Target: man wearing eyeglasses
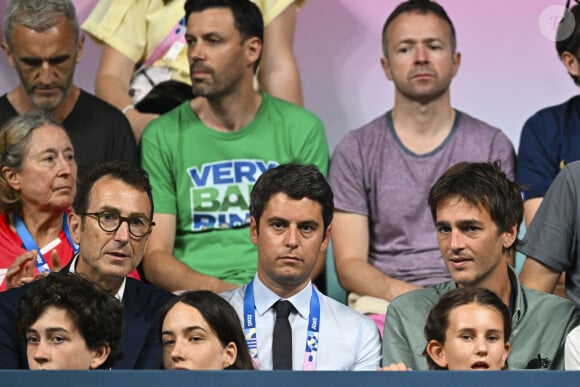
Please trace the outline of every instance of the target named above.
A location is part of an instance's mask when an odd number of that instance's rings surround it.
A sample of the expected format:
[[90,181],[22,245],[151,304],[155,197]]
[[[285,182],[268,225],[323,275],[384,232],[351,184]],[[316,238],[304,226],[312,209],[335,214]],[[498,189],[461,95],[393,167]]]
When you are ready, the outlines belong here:
[[[74,204],[74,212],[69,219],[69,226],[73,240],[79,244],[79,253],[63,270],[77,273],[96,283],[100,288],[114,295],[123,302],[125,313],[124,317],[125,323],[122,341],[123,358],[115,363],[113,368],[124,369],[158,368],[161,360],[161,348],[156,329],[156,313],[173,295],[126,276],[140,263],[147,245],[152,226],[153,206],[151,189],[147,175],[142,169],[126,162],[113,162],[100,165],[88,172],[78,189]],[[19,300],[30,285],[26,285],[0,294],[0,369],[28,369],[24,344],[18,341],[14,324]]]

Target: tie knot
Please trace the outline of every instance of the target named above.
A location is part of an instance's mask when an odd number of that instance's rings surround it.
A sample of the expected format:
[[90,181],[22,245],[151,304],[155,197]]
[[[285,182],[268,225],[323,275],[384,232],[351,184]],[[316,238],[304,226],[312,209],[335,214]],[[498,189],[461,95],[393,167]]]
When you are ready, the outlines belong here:
[[276,318],[288,318],[289,314],[293,311],[293,306],[289,301],[285,300],[281,300],[276,302],[275,306],[276,314]]

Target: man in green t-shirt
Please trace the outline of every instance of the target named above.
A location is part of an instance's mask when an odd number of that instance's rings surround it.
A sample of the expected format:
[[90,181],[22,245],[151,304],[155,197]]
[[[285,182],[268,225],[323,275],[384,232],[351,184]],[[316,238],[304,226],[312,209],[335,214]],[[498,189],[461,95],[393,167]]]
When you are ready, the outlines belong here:
[[[287,162],[316,165],[325,175],[328,167],[328,148],[322,123],[315,115],[299,107],[255,90],[253,79],[262,51],[263,23],[259,9],[247,0],[225,0],[221,1],[187,1],[185,6],[187,25],[186,38],[193,92],[197,97],[153,121],[144,131],[141,141],[142,165],[149,173],[153,189],[156,225],[142,264],[146,278],[158,286],[171,291],[187,289],[207,289],[220,292],[250,281],[257,268],[255,247],[249,242],[249,194],[257,178],[266,170]],[[319,273],[324,264],[324,259],[320,259],[315,273]]]

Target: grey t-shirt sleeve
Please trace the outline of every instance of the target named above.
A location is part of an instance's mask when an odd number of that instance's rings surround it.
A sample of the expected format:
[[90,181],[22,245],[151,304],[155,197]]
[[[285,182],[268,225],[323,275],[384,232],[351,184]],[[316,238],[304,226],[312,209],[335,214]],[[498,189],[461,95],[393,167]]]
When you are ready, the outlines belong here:
[[578,202],[578,181],[580,177],[580,163],[573,163],[559,173],[547,192],[539,209],[528,228],[522,245],[518,250],[524,254],[540,262],[557,271],[566,271],[575,263],[577,252],[577,238],[578,230],[576,222],[580,217]]
[[333,154],[330,165],[328,180],[334,195],[335,209],[355,213],[368,216],[369,212],[368,197],[364,182],[364,157],[360,154],[363,150],[361,145],[357,140],[352,132],[344,137],[342,141],[338,144]]
[[[402,315],[397,303],[391,303],[387,311],[384,328],[384,332],[382,348],[382,365],[387,366],[394,363],[402,362],[408,367],[414,370],[424,369],[426,367],[420,367],[416,362],[411,343],[407,334],[407,330],[409,322],[406,324],[403,318],[404,312]],[[420,328],[421,324],[411,324],[413,328],[419,328],[415,335],[422,335],[423,331]]]

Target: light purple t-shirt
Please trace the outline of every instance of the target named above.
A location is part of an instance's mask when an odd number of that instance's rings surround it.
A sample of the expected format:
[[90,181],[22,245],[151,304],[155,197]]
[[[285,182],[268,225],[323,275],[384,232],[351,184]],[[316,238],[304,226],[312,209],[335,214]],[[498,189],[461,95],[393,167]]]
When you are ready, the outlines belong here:
[[332,157],[329,173],[329,181],[334,193],[335,209],[368,216],[369,220],[370,244],[368,255],[369,262],[387,275],[416,285],[429,285],[449,280],[449,274],[445,267],[437,243],[435,226],[427,204],[428,192],[440,175],[453,165],[462,161],[486,162],[501,160],[503,170],[512,181],[514,177],[515,154],[511,142],[502,131],[459,111],[449,135],[441,145],[430,153],[418,155],[405,148],[394,131],[390,111],[360,128],[347,134],[336,147]]

